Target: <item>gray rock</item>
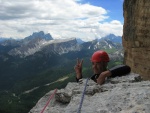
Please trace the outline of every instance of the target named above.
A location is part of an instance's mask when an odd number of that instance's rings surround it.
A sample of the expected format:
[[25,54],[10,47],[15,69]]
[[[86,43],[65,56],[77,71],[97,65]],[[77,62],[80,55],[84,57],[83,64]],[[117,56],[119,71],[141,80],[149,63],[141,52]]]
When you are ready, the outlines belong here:
[[[81,110],[81,113],[150,113],[150,81],[144,81],[140,79],[139,75],[132,73],[128,75],[114,78],[106,80],[106,83],[102,85],[97,84],[91,80],[89,80],[87,86]],[[82,84],[76,83],[68,83],[68,84],[64,89],[58,90],[53,100],[46,109],[44,113],[77,113],[80,103],[83,90],[85,85],[86,79],[83,79],[83,83]],[[53,91],[50,91],[50,92],[40,99],[36,105],[31,109],[29,113],[38,113],[42,110],[48,99],[48,98]]]

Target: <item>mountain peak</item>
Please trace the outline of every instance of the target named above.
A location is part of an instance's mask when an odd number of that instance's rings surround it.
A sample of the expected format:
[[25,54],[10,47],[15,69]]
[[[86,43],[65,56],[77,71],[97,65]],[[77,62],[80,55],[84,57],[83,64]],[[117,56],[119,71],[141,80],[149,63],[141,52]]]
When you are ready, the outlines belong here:
[[53,40],[52,35],[51,37],[50,33],[46,34],[45,35],[43,31],[39,31],[41,32],[35,32],[31,35],[27,37],[25,37],[25,40],[30,40],[34,39],[39,38],[47,40]]
[[98,40],[109,40],[113,42],[114,43],[122,43],[122,37],[121,36],[117,36],[113,34],[110,34],[106,36],[101,38],[101,39]]
[[84,41],[79,38],[76,38],[77,42],[80,44],[84,43]]

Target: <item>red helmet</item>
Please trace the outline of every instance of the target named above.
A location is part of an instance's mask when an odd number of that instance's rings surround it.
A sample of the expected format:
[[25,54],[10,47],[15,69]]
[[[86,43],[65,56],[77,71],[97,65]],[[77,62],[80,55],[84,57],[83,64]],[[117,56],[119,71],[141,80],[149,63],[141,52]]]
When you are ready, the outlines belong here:
[[107,53],[104,51],[100,50],[95,52],[94,53],[92,56],[91,61],[94,62],[102,62],[100,61],[105,62],[109,62],[109,57]]

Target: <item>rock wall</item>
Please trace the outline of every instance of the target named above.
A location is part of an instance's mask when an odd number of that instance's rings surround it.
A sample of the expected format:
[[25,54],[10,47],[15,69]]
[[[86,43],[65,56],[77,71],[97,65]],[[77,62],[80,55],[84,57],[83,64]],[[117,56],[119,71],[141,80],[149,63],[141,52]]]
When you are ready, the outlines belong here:
[[[81,111],[81,113],[150,113],[150,81],[145,81],[141,80],[141,78],[138,74],[130,73],[130,74],[125,76],[112,78],[113,79],[108,79],[104,85],[99,85],[94,82],[91,80],[88,81],[82,106]],[[79,83],[73,82],[68,83],[67,86],[63,89],[58,90],[55,96],[53,99],[46,108],[44,112],[45,113],[77,113],[81,100],[82,95],[85,85],[86,79],[83,79],[83,83]],[[30,113],[41,113],[42,110],[46,104],[49,99],[49,98],[53,91],[49,91],[45,96],[41,98],[38,102],[29,112]]]
[[125,0],[123,6],[124,14],[124,22],[123,31],[123,35],[122,40],[123,38],[123,43],[125,54],[124,52],[125,60],[124,59],[125,63],[126,64],[130,66],[131,66],[133,72],[140,74],[144,79],[150,79],[150,0]]

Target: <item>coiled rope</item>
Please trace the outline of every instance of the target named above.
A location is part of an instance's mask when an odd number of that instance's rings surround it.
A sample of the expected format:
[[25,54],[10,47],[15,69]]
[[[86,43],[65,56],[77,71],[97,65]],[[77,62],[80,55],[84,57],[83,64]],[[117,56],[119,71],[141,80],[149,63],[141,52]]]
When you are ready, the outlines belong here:
[[52,93],[48,100],[46,104],[40,113],[44,113],[45,110],[48,105],[53,97],[54,97],[57,91],[57,89],[55,89],[53,93],[53,95]]

